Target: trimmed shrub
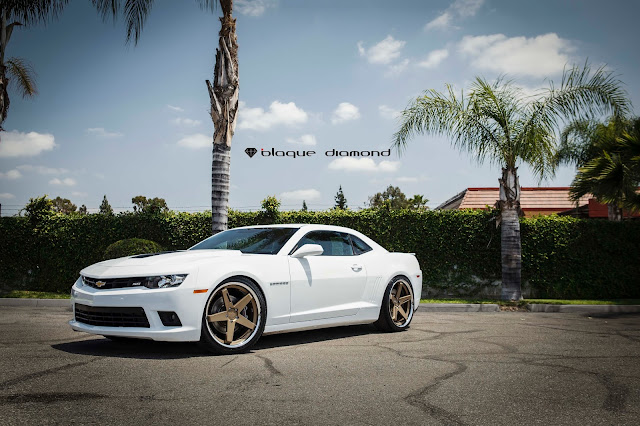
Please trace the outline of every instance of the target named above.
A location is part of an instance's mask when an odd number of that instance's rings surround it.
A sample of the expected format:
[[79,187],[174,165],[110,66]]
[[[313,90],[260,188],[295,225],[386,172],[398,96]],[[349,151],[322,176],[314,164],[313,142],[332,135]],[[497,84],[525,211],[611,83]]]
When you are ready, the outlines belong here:
[[[355,229],[369,236],[390,251],[415,252],[423,272],[424,289],[430,294],[469,296],[499,294],[501,272],[500,259],[500,231],[495,227],[494,213],[490,211],[431,211],[372,209],[360,211],[336,210],[317,212],[279,212],[277,216],[268,216],[261,212],[229,212],[229,228],[268,223],[315,223],[339,225]],[[0,219],[0,289],[33,290],[67,292],[83,267],[102,260],[108,246],[122,239],[141,238],[154,241],[168,250],[186,249],[211,235],[211,212],[195,213],[168,212],[154,215],[126,213],[115,215],[46,215],[36,221],[18,217],[4,217]],[[613,222],[552,216],[521,218],[523,266],[522,276],[525,294],[537,297],[570,298],[640,298],[640,221]]]
[[164,250],[161,245],[153,241],[139,238],[130,238],[128,239],[120,240],[109,245],[105,251],[104,256],[105,260],[141,254],[152,253],[157,253]]

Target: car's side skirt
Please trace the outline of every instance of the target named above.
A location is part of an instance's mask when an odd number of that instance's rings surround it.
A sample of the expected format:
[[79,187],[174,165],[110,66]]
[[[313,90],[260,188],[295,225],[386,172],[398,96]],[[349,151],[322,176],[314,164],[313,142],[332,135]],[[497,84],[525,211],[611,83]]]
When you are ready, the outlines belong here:
[[365,324],[374,322],[378,319],[380,308],[378,307],[361,308],[357,315],[337,317],[333,318],[297,322],[293,323],[273,325],[267,324],[264,331],[263,335],[300,331],[340,326],[349,325]]

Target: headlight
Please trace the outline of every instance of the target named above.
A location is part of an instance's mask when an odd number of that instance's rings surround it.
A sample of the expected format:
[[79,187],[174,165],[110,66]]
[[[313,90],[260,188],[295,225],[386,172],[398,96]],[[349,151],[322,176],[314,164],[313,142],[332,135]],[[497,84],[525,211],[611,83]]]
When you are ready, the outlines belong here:
[[176,275],[165,275],[161,276],[147,277],[144,282],[143,285],[148,288],[165,288],[178,286],[183,283],[188,274],[178,274]]

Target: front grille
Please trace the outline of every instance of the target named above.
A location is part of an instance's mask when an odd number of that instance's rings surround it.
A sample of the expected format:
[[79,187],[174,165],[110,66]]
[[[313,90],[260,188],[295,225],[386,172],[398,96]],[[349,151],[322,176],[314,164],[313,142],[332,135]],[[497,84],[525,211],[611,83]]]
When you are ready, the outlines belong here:
[[90,325],[116,327],[137,327],[150,328],[149,322],[143,308],[139,307],[96,307],[79,304],[75,304],[75,317],[76,321]]
[[147,277],[120,278],[104,279],[90,278],[92,277],[82,276],[82,282],[86,285],[94,288],[101,289],[113,289],[117,288],[138,287],[142,286]]

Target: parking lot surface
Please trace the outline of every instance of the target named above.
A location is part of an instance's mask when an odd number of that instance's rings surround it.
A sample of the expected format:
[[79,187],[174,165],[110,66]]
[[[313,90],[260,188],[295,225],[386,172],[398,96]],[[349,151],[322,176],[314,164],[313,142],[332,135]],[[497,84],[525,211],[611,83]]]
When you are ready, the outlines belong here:
[[218,424],[437,425],[565,425],[640,425],[640,314],[615,314],[596,316],[518,312],[474,313],[417,313],[409,331],[392,334],[379,333],[370,326],[354,326],[263,337],[251,353],[235,356],[210,356],[195,345],[152,342],[115,343],[101,337],[73,332],[67,324],[72,313],[62,308],[0,307],[0,424]]

